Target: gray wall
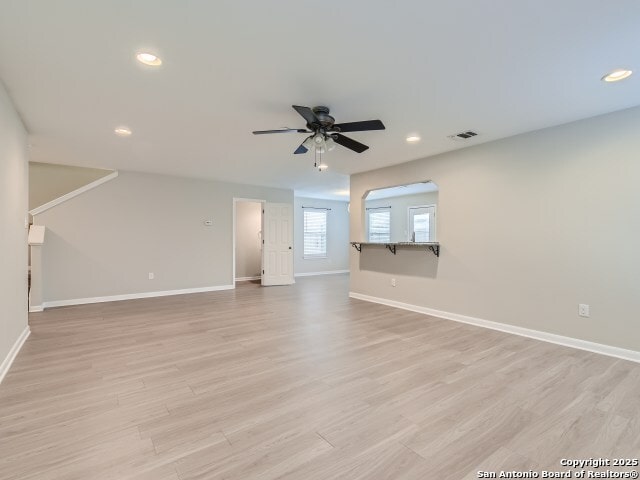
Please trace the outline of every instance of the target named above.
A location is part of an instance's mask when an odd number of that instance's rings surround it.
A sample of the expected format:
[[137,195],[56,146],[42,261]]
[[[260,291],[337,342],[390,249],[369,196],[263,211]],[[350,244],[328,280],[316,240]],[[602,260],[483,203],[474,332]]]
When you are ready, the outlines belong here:
[[[640,107],[623,111],[460,150],[400,165],[351,176],[351,220],[352,240],[364,240],[361,199],[366,190],[426,179],[433,180],[439,187],[438,210],[438,240],[441,244],[441,258],[420,251],[400,250],[395,257],[383,248],[371,247],[367,261],[370,265],[375,254],[386,265],[384,271],[360,270],[361,255],[351,251],[351,291],[391,300],[640,351],[640,249],[637,244],[640,234]],[[591,305],[591,318],[580,318],[577,313],[579,302]],[[390,277],[397,277],[397,288],[390,287]]]
[[28,164],[26,131],[3,86],[0,81],[0,254],[2,255],[0,271],[0,365],[4,361],[14,344],[27,325],[27,230],[24,223],[27,215],[28,195]]
[[29,209],[31,210],[48,202],[112,173],[112,170],[108,170],[42,163],[29,162]]
[[236,279],[243,278],[260,276],[262,263],[261,254],[261,218],[262,207],[261,203],[255,202],[238,201],[236,204],[236,247],[235,251],[236,259],[236,270],[235,275]]
[[[233,244],[232,225],[233,197],[258,198],[273,202],[293,204],[293,191],[168,176],[120,171],[117,178],[36,216],[34,221],[47,227],[47,236],[43,251],[44,302],[170,290],[233,285]],[[204,226],[204,220],[213,220],[213,226]],[[148,280],[149,271],[155,274],[155,280]]]
[[[424,193],[384,198],[385,199],[365,200],[366,208],[374,208],[378,207],[391,206],[391,242],[405,242],[409,240],[408,231],[408,224],[409,217],[408,212],[408,208],[412,206],[427,205],[437,205],[438,201],[438,192]],[[364,234],[366,237],[367,221],[367,217],[365,214],[363,224],[365,229]],[[437,221],[437,206],[436,208],[436,223]]]
[[[348,202],[340,201],[323,200],[300,197],[296,197],[294,207],[294,270],[295,274],[330,272],[329,271],[349,270],[349,213],[347,209]],[[331,208],[327,216],[327,258],[319,259],[303,259],[303,241],[304,219],[302,205],[307,206],[326,208]]]

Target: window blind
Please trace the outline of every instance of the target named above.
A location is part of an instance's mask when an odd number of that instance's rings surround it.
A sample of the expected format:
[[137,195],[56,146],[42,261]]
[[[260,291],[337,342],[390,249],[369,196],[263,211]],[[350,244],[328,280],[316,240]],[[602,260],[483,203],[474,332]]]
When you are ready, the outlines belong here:
[[327,222],[327,210],[304,210],[304,221],[303,258],[326,258],[327,254],[327,244],[326,240]]
[[389,210],[368,211],[369,238],[369,242],[390,242],[390,227],[391,211]]

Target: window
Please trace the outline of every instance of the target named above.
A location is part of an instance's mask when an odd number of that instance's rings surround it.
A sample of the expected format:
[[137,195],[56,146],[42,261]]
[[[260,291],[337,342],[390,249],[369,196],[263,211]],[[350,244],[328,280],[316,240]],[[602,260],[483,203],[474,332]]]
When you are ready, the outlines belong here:
[[326,231],[327,229],[327,210],[312,210],[304,209],[303,255],[304,259],[315,258],[327,258],[327,253]]
[[417,206],[415,207],[409,207],[409,236],[408,241],[415,242],[433,242],[435,237],[435,206]]
[[390,242],[391,234],[390,226],[391,216],[391,212],[390,207],[386,207],[383,209],[371,209],[367,211],[368,221],[368,241],[379,243]]

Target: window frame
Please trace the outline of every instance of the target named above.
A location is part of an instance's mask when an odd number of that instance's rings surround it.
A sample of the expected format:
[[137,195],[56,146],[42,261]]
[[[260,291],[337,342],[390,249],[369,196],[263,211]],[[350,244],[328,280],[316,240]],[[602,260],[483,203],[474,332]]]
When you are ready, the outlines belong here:
[[[303,230],[302,234],[303,238],[303,259],[307,260],[324,259],[328,258],[328,217],[329,209],[317,207],[303,207]],[[307,213],[312,214],[324,215],[324,232],[309,232],[309,235],[317,235],[324,236],[323,247],[324,245],[324,251],[320,253],[307,253]]]

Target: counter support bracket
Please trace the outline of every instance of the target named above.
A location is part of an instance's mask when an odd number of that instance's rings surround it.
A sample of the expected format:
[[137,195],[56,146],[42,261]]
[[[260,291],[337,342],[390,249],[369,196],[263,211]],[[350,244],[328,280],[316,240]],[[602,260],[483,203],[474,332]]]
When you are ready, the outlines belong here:
[[350,242],[353,247],[359,252],[361,252],[363,246],[380,246],[384,245],[392,254],[396,255],[398,247],[404,248],[407,247],[426,247],[427,251],[433,253],[436,257],[440,257],[440,244],[436,242],[391,242],[387,243],[367,242]]

